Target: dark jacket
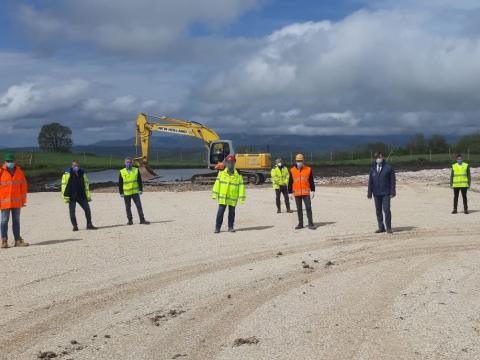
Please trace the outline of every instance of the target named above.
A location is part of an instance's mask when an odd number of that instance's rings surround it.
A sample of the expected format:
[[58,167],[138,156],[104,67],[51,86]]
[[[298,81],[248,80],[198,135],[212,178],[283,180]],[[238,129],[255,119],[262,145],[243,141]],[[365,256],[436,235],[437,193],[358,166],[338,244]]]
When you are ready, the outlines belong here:
[[[313,171],[312,168],[309,179],[310,189],[311,192],[315,192],[315,187]],[[292,194],[293,192],[293,177],[290,170],[289,171],[289,179],[288,190],[289,194]]]
[[75,173],[72,168],[68,168],[66,172],[70,173],[70,177],[67,184],[65,189],[64,196],[68,197],[73,200],[87,200],[86,194],[84,178],[84,169],[79,169],[78,173]]
[[370,171],[368,187],[368,197],[375,196],[396,196],[396,178],[394,168],[389,164],[384,161],[380,173],[377,172],[377,166],[376,162],[373,163]]
[[[138,187],[140,192],[143,192],[143,183],[140,172],[139,170],[137,179]],[[119,186],[119,191],[120,195],[123,195],[124,191],[123,190],[123,179],[120,173],[119,175],[119,182],[118,180]]]
[[[470,165],[468,165],[467,170],[468,183],[468,187],[471,187],[471,178]],[[453,187],[453,184],[454,172],[452,167],[450,178],[450,187]]]

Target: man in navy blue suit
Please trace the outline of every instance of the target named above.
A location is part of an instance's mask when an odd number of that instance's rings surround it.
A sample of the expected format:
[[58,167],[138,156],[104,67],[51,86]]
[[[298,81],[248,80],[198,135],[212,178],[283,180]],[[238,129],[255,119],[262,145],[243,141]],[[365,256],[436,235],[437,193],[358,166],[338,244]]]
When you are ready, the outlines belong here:
[[[386,232],[392,234],[393,232],[391,222],[391,218],[392,218],[390,206],[392,198],[396,196],[396,181],[395,172],[392,166],[386,162],[383,153],[379,152],[375,154],[375,161],[372,165],[370,171],[368,187],[368,198],[371,199],[373,195],[378,223],[378,229],[375,233],[382,233]],[[385,215],[385,224],[384,221],[383,212]]]

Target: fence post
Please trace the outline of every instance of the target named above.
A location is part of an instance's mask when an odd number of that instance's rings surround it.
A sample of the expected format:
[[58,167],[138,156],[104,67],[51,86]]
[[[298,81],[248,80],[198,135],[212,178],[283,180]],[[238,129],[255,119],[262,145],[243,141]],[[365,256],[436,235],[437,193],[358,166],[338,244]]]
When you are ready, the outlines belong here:
[[429,151],[430,155],[430,161],[432,161],[432,151],[430,147]]
[[468,147],[468,158],[467,158],[469,162],[470,160],[470,147]]

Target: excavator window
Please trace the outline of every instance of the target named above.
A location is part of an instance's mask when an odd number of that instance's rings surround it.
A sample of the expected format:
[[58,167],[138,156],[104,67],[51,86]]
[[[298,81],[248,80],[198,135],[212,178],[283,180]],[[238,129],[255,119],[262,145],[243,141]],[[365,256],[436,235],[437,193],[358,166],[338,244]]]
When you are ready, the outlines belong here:
[[216,143],[212,145],[212,150],[210,153],[210,162],[211,164],[215,164],[223,162],[225,159],[230,153],[230,148],[228,143]]

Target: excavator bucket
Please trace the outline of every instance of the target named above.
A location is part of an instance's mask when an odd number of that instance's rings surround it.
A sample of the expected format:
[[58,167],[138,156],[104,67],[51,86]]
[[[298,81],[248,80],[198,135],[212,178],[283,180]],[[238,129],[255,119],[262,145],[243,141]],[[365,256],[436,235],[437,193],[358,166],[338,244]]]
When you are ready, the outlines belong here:
[[143,165],[139,165],[139,171],[142,178],[142,180],[149,181],[147,180],[152,180],[159,177],[159,176],[150,166],[146,164],[141,164]]

